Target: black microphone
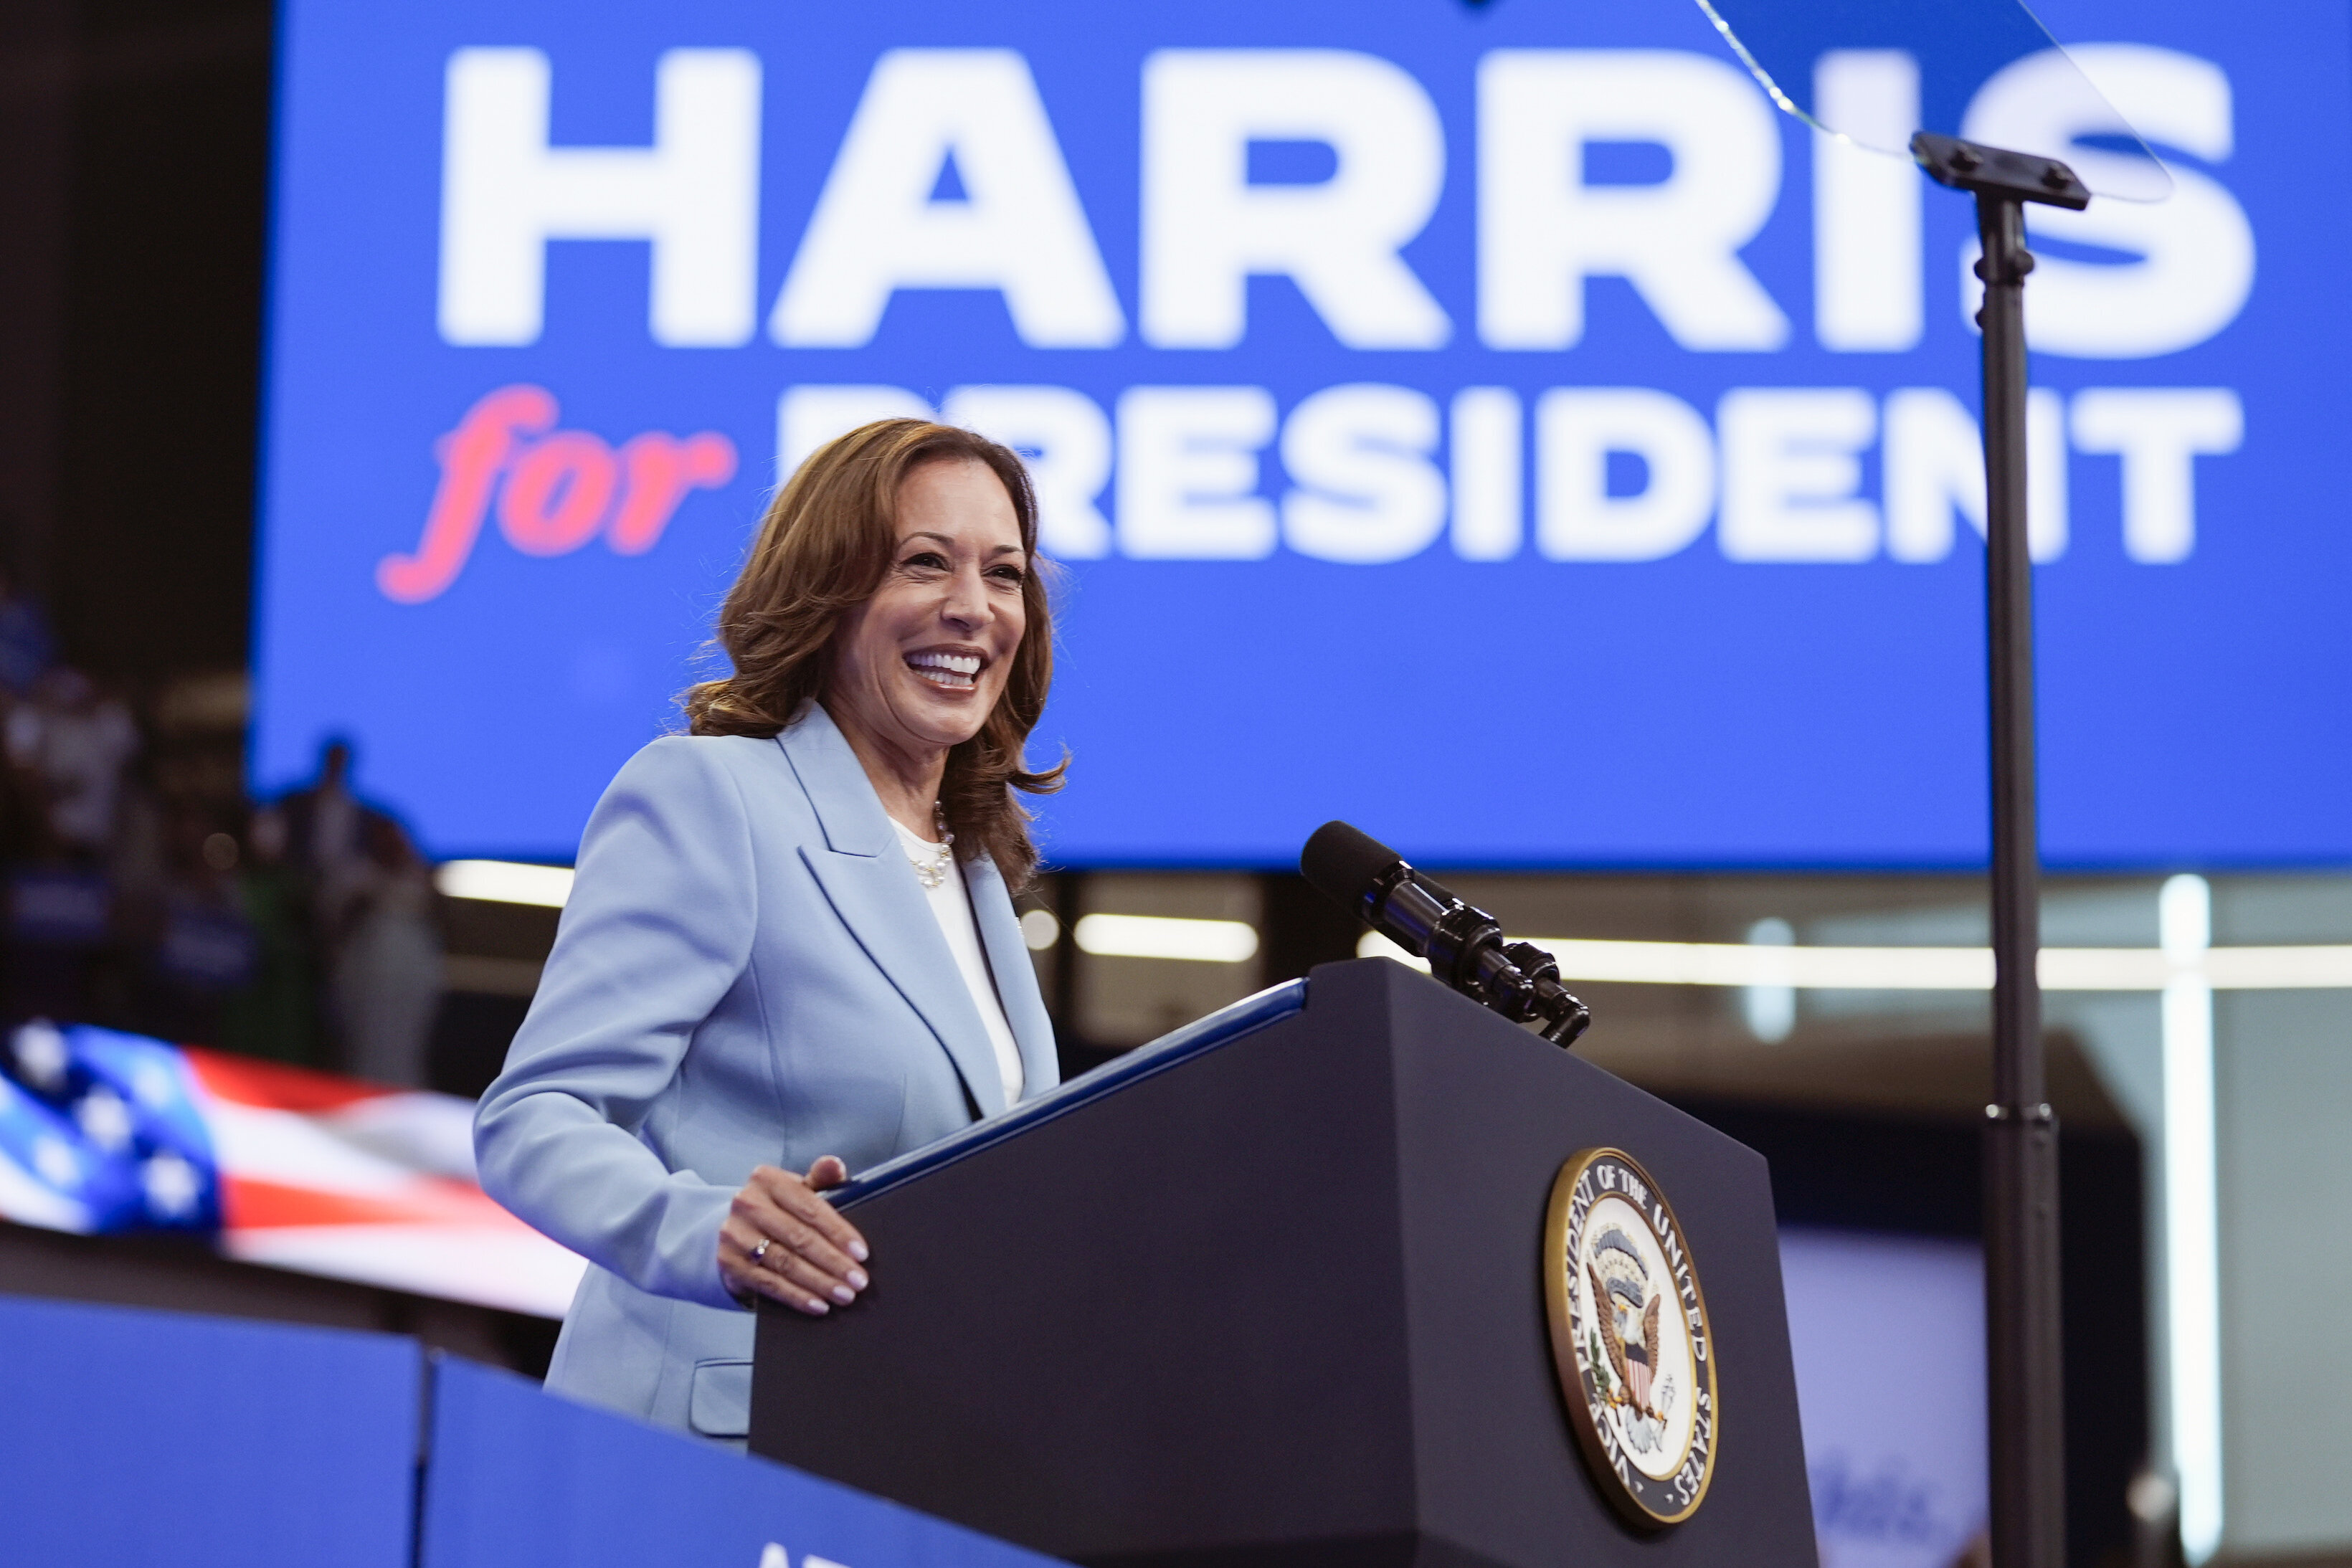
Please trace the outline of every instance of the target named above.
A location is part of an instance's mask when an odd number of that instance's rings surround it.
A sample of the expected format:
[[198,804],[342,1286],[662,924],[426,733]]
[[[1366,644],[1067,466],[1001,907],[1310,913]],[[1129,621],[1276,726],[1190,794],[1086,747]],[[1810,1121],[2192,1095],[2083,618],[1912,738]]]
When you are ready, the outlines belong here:
[[1416,956],[1428,960],[1433,977],[1516,1022],[1538,1022],[1543,1037],[1567,1049],[1591,1024],[1590,1010],[1559,984],[1557,963],[1550,955],[1527,942],[1507,943],[1498,922],[1415,870],[1395,852],[1347,823],[1334,820],[1314,832],[1303,849],[1299,866],[1306,882]]

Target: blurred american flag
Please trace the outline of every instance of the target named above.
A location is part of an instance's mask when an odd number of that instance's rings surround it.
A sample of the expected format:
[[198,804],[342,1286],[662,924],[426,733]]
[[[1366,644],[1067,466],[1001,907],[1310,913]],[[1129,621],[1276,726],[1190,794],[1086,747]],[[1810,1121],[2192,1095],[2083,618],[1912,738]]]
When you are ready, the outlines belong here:
[[168,1230],[210,1235],[225,1255],[254,1262],[551,1318],[562,1315],[584,1267],[583,1260],[524,1225],[487,1197],[476,1180],[471,1145],[472,1103],[450,1095],[389,1089],[316,1071],[95,1028],[34,1021],[13,1031],[0,1081],[0,1218],[80,1233]]

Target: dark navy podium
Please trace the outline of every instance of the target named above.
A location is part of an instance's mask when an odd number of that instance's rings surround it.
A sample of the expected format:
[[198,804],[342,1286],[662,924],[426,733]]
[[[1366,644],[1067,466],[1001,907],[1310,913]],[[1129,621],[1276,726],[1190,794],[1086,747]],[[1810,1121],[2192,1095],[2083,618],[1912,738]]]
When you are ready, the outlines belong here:
[[[1810,1568],[1816,1563],[1768,1172],[1760,1155],[1398,964],[1370,959],[1330,965],[1145,1047],[1008,1114],[864,1175],[836,1197],[875,1246],[875,1284],[856,1307],[815,1321],[763,1304],[753,1391],[751,1450],[1073,1562],[1153,1568],[1691,1565]],[[1668,1192],[1704,1281],[1718,1381],[1715,1479],[1695,1514],[1662,1531],[1623,1523],[1580,1456],[1551,1357],[1542,1262],[1547,1204],[1564,1161],[1602,1145],[1627,1151]]]

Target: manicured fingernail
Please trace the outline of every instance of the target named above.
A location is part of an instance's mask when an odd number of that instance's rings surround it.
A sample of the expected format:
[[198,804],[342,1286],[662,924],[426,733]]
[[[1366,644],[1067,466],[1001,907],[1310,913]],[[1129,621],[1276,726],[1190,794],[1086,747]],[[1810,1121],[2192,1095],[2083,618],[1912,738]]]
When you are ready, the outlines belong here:
[[806,1310],[813,1315],[824,1315],[829,1312],[829,1305],[822,1300],[812,1299],[807,1305]]
[[835,1287],[830,1293],[835,1301],[843,1304],[849,1304],[855,1300],[856,1292],[846,1285]]
[[848,1249],[853,1258],[861,1262],[868,1260],[870,1251],[862,1241],[852,1241]]
[[869,1285],[869,1277],[861,1270],[853,1269],[847,1277],[851,1286],[860,1291]]

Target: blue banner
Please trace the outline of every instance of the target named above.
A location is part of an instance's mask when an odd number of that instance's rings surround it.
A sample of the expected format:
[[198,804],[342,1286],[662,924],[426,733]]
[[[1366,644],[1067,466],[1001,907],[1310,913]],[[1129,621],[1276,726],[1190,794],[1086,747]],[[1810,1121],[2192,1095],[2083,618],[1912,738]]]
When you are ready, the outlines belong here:
[[[446,1356],[425,1364],[415,1341],[393,1336],[0,1296],[0,1469],[8,1476],[7,1561],[97,1568],[598,1568],[686,1562],[740,1568],[1053,1568],[1053,1560],[814,1477],[546,1395],[531,1381]],[[430,1408],[430,1432],[419,1434],[419,1409]]]
[[423,1526],[421,1568],[635,1568],[656,1563],[690,1563],[721,1568],[1052,1568],[1054,1560],[781,1466],[549,1396],[523,1379],[452,1359],[436,1367],[431,1476]]
[[0,1472],[7,1476],[7,1517],[0,1528],[9,1561],[95,1568],[410,1568],[421,1364],[415,1342],[386,1336],[0,1296]]
[[[1777,111],[1689,0],[1571,6],[1556,0],[1212,0],[1179,6],[594,0],[289,0],[281,80],[254,775],[272,790],[305,778],[328,736],[355,739],[362,787],[409,816],[432,851],[568,859],[589,807],[619,762],[663,727],[779,468],[866,418],[926,413],[982,429],[1031,454],[1061,586],[1059,676],[1034,754],[1073,754],[1069,789],[1044,809],[1046,852],[1066,864],[1276,864],[1326,817],[1351,817],[1421,860],[1500,864],[1969,865],[1985,859],[1988,831],[1971,204]],[[2316,0],[2248,8],[2089,0],[2069,12],[2076,60],[2173,168],[2171,199],[2032,214],[2033,452],[2046,852],[2070,866],[2338,862],[2352,856],[2351,622],[2334,602],[2352,564],[2342,444],[2347,17]],[[1843,124],[1908,119],[1921,63],[1898,48],[1825,51],[1810,87]],[[2052,114],[2028,61],[1974,87],[1961,120],[1975,138],[2073,141],[2086,170],[2112,154]]]

